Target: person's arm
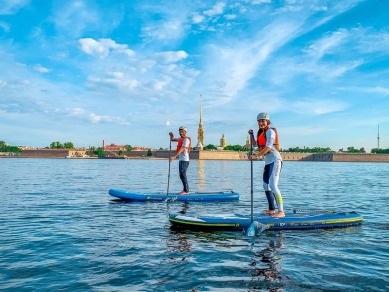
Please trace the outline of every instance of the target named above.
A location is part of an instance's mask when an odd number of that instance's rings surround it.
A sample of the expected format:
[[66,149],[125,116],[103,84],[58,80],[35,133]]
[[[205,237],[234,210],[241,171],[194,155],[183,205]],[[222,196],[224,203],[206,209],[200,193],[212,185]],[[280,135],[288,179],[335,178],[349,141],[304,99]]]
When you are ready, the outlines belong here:
[[176,153],[170,157],[170,160],[173,160],[177,158],[185,149],[186,148],[182,147],[177,151],[176,152]]
[[175,135],[171,132],[169,132],[170,138],[171,141],[176,142],[179,140],[173,136]]

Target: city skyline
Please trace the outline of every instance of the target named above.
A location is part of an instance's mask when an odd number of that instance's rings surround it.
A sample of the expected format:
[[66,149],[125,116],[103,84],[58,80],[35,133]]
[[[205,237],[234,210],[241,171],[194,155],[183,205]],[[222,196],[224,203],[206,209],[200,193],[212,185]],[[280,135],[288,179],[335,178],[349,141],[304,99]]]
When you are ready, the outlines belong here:
[[142,146],[156,149],[169,147],[169,132],[173,131],[177,136],[179,126],[186,126],[195,146],[197,142],[199,119],[199,98],[202,94],[202,120],[204,132],[204,144],[218,145],[222,134],[226,137],[228,145],[243,145],[249,129],[257,129],[256,115],[260,112],[269,112],[272,123],[279,131],[281,148],[304,147],[329,147],[335,151],[349,147],[370,149],[378,147],[389,148],[389,80],[388,76],[389,50],[389,2],[376,0],[314,1],[281,0],[193,1],[92,1],[74,0],[67,1],[5,0],[0,11],[0,139],[11,145],[46,147],[53,141],[72,142],[77,147],[98,146],[103,139],[108,144]]

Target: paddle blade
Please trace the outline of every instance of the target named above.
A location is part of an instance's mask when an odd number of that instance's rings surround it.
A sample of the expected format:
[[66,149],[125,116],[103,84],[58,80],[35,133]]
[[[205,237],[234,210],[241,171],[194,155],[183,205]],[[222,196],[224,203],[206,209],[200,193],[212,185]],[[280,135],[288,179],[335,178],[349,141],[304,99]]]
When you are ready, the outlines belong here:
[[270,228],[270,225],[266,224],[262,224],[256,221],[254,221],[255,229],[255,235],[259,235],[264,231]]
[[266,224],[262,224],[256,221],[253,221],[247,229],[245,233],[245,235],[251,237],[260,235],[262,232],[268,229],[269,229],[270,226]]
[[255,231],[255,223],[257,222],[253,221],[255,222],[252,222],[248,228],[246,230],[245,235],[251,237],[255,236],[256,232]]

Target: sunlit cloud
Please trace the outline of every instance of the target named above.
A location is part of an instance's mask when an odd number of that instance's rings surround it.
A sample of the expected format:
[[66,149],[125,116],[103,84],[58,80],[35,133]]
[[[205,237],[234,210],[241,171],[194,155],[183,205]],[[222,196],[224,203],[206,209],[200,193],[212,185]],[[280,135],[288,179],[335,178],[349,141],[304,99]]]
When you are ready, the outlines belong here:
[[6,33],[10,32],[10,26],[5,22],[0,22],[0,28]]
[[73,108],[69,109],[65,109],[64,111],[60,110],[57,110],[57,114],[61,114],[62,113],[66,115],[67,114],[72,117],[75,118],[88,121],[92,123],[113,123],[124,124],[128,124],[128,122],[124,119],[120,117],[116,117],[108,115],[99,115],[94,113],[90,113],[85,110],[86,109],[80,108]]
[[182,51],[175,51],[177,52],[172,51],[166,52],[160,52],[155,54],[157,58],[160,58],[163,62],[172,63],[177,62],[184,59],[188,57],[188,54],[184,51],[180,50]]
[[39,64],[37,64],[33,67],[35,71],[42,73],[48,73],[52,70],[47,68]]
[[80,49],[84,52],[90,55],[95,55],[104,57],[108,56],[111,52],[116,52],[124,54],[128,56],[131,56],[135,54],[134,50],[129,49],[127,45],[118,44],[114,41],[110,39],[100,39],[97,41],[91,38],[84,38],[86,39],[81,39],[78,41],[80,45]]
[[197,24],[198,24],[204,21],[205,17],[204,16],[199,14],[200,13],[194,13],[192,16],[192,23]]
[[226,4],[222,2],[218,2],[210,9],[203,12],[206,15],[210,17],[211,17],[222,14],[226,5]]
[[339,87],[339,90],[354,92],[366,93],[370,93],[377,94],[380,96],[389,96],[389,87],[383,87],[379,86],[371,87],[360,87],[357,86],[353,87]]
[[317,60],[322,58],[324,55],[329,54],[333,54],[337,53],[336,49],[338,46],[343,44],[345,39],[347,39],[349,35],[348,31],[344,29],[341,29],[328,35],[320,39],[313,44],[309,46],[309,48],[305,51],[308,55]]
[[31,0],[3,0],[0,6],[0,15],[5,15],[14,14],[18,12],[21,9],[29,4]]
[[331,100],[318,100],[314,99],[316,100],[305,100],[291,103],[289,106],[293,111],[306,114],[320,115],[327,114],[344,110],[349,106],[347,103],[341,101]]

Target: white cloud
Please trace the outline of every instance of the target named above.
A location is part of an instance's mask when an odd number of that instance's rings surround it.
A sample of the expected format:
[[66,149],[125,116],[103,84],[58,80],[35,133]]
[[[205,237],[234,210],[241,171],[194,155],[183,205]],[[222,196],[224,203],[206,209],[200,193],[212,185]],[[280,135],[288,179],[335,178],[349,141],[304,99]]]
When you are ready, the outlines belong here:
[[[81,108],[72,108],[64,111],[64,114],[68,114],[74,118],[79,118],[79,119],[88,121],[92,123],[111,123],[128,124],[128,122],[124,119],[120,117],[116,117],[108,115],[98,115],[94,113],[88,113],[85,109]],[[61,112],[60,110],[57,110],[57,114]]]
[[192,16],[192,23],[196,24],[200,23],[204,21],[205,17],[197,13],[194,13]]
[[222,2],[218,2],[209,10],[204,11],[203,13],[208,16],[211,17],[222,14],[224,11],[224,7],[225,9],[226,4]]
[[142,36],[149,39],[154,40],[171,40],[180,39],[185,36],[184,22],[180,19],[173,19],[165,22],[160,22],[156,25],[150,25],[142,27]]
[[375,31],[371,29],[366,29],[356,28],[350,32],[355,42],[354,47],[363,53],[375,53],[379,52],[387,55],[389,46],[389,33],[386,31]]
[[336,53],[335,49],[344,43],[344,41],[348,38],[349,34],[347,30],[343,29],[340,29],[336,31],[316,41],[316,42],[309,46],[309,49],[305,51],[311,56],[316,59],[320,59],[326,54],[332,53]]
[[293,102],[290,105],[290,109],[291,109],[296,112],[307,114],[320,115],[336,112],[338,112],[344,110],[349,106],[345,103],[340,101],[332,100],[318,100],[314,99],[316,100],[309,100]]
[[57,29],[64,33],[76,36],[82,35],[84,31],[98,28],[101,22],[100,15],[98,11],[96,11],[95,7],[89,3],[82,1],[61,1],[56,3],[56,13],[52,17],[52,21],[55,25]]
[[264,28],[255,35],[249,39],[240,39],[239,42],[231,43],[227,46],[224,44],[211,46],[206,49],[210,52],[206,68],[206,78],[214,84],[223,84],[219,86],[220,94],[228,96],[234,96],[246,86],[248,81],[254,76],[259,69],[277,49],[294,37],[298,32],[300,22],[280,21],[275,21]]
[[108,56],[111,52],[116,52],[124,54],[128,56],[132,56],[136,53],[132,50],[130,48],[129,50],[127,45],[124,45],[118,44],[114,41],[110,39],[100,39],[97,41],[91,38],[85,38],[83,39],[79,39],[78,43],[79,42],[81,50],[88,54],[93,55],[101,56],[104,57]]
[[52,70],[47,68],[39,64],[37,64],[32,68],[36,71],[42,73],[48,73]]
[[141,83],[140,81],[134,79],[128,78],[124,76],[125,75],[121,76],[115,75],[117,76],[112,76],[107,78],[89,77],[88,82],[94,86],[92,87],[101,86],[115,88],[122,90],[133,90],[138,87]]
[[262,4],[269,4],[273,1],[269,0],[251,0],[251,4],[255,5]]
[[224,16],[227,20],[233,20],[237,18],[237,15],[233,14],[228,14]]
[[359,87],[353,86],[355,87],[339,87],[338,89],[340,90],[356,92],[369,93],[373,93],[378,94],[382,96],[389,96],[389,88],[387,87],[378,86],[370,87]]
[[0,28],[2,28],[5,33],[11,32],[10,31],[10,25],[5,22],[0,22]]
[[24,7],[30,4],[30,0],[2,0],[2,2],[0,6],[0,15],[5,15],[14,14]]
[[188,55],[185,51],[179,50],[181,51],[172,51],[156,53],[155,55],[159,58],[162,59],[163,62],[170,63],[174,63],[184,59],[188,57]]

